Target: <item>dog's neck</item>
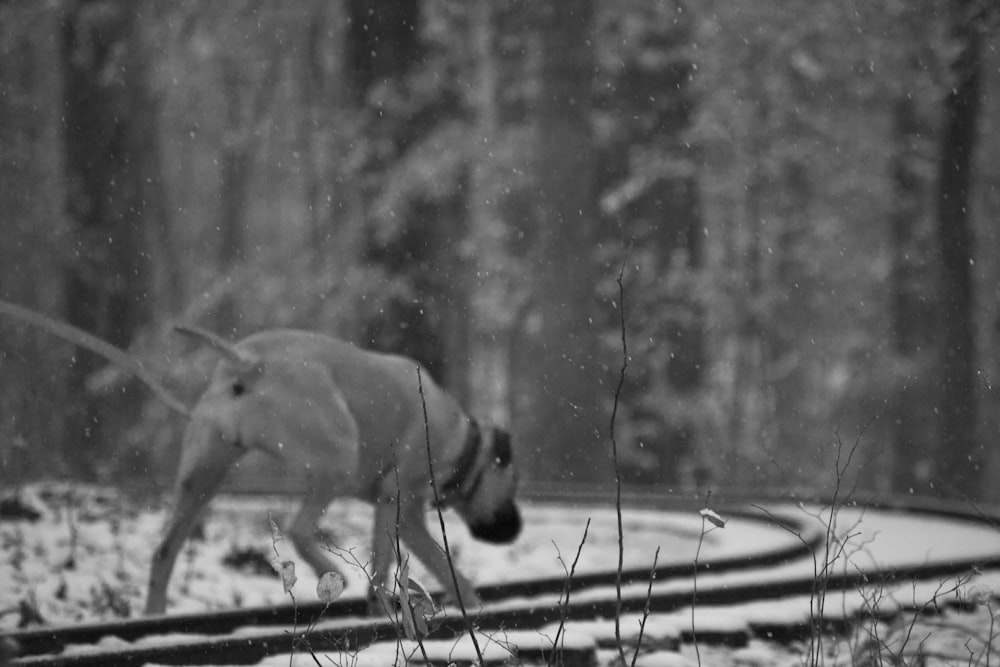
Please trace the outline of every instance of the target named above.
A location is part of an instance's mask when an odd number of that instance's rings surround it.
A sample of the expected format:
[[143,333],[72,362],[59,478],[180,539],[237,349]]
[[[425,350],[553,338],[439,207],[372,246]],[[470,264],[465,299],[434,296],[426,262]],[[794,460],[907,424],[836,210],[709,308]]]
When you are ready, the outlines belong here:
[[451,475],[441,487],[438,500],[439,506],[444,507],[451,506],[469,498],[474,492],[477,485],[476,465],[482,448],[482,434],[478,422],[470,417],[464,445]]

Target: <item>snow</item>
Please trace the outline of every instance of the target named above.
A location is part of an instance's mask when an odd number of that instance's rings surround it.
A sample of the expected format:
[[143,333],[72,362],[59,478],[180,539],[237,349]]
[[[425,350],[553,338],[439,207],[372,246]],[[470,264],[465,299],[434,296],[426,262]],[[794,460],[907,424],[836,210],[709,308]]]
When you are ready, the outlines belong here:
[[667,652],[657,652],[640,655],[635,662],[636,667],[693,667],[699,663],[679,653]]
[[[59,624],[136,615],[143,603],[148,563],[169,513],[156,503],[144,505],[101,488],[41,485],[22,488],[20,497],[44,514],[37,523],[0,521],[0,629],[12,629],[19,619],[17,604],[27,599],[49,623]],[[914,661],[918,652],[930,664],[969,664],[1000,648],[995,612],[1000,572],[991,570],[959,577],[942,577],[826,593],[825,617],[855,618],[859,613],[877,611],[882,618],[859,623],[848,637],[823,639],[824,664],[856,664],[877,638],[882,654]],[[188,542],[178,562],[169,592],[171,613],[290,602],[277,573],[249,574],[224,566],[223,557],[239,548],[294,562],[300,561],[289,541],[273,541],[267,517],[282,519],[295,509],[289,498],[222,498],[216,501],[204,527],[204,539]],[[503,547],[476,543],[455,515],[445,514],[448,535],[457,566],[478,584],[533,577],[564,576],[579,554],[576,573],[610,569],[617,564],[617,527],[613,509],[589,507],[550,507],[528,503],[524,505],[525,532],[515,544]],[[886,565],[916,565],[934,560],[983,559],[1000,556],[1000,533],[975,522],[845,506],[836,513],[832,574],[875,573]],[[691,628],[691,607],[649,616],[637,665],[801,665],[808,646],[784,646],[752,636],[754,622],[807,624],[819,601],[808,594],[716,608],[702,605],[695,610],[695,626],[700,633],[745,633],[750,639],[743,648],[684,644],[677,650],[662,650]],[[725,528],[707,527],[699,513],[628,510],[624,518],[626,567],[649,567],[658,547],[660,565],[737,557],[801,544],[798,535],[767,521],[752,521],[718,511]],[[346,597],[364,596],[371,509],[362,503],[350,501],[332,504],[321,527],[336,534],[339,546],[328,545],[347,578]],[[815,562],[810,558],[743,572],[701,572],[697,578],[698,591],[812,576],[825,557],[819,553]],[[415,643],[404,641],[376,645],[358,653],[327,653],[331,664],[389,665],[419,649]],[[614,645],[614,619],[566,623],[564,645],[582,647]],[[509,655],[510,645],[550,647],[556,625],[534,631],[483,636],[486,652]],[[430,655],[468,659],[473,648],[468,637],[424,643]],[[824,530],[831,516],[820,507],[784,508],[772,509],[805,521],[811,531]],[[315,601],[318,577],[303,566],[291,593],[299,601]],[[693,592],[691,580],[654,581],[653,592]],[[260,665],[315,665],[311,655],[269,657]],[[621,632],[626,644],[637,636],[641,615],[627,614],[621,618]],[[576,601],[615,594],[605,587],[572,593]],[[623,586],[623,596],[646,598],[647,582]],[[612,664],[618,651],[598,648],[598,665]],[[412,574],[433,589],[438,586],[417,563]],[[175,644],[195,640],[188,635],[148,640]],[[933,609],[936,615],[894,614],[900,610]],[[947,610],[945,602],[965,601],[967,611]],[[581,544],[587,519],[591,521],[586,541]]]
[[[110,490],[82,486],[46,485],[24,487],[21,498],[44,513],[40,522],[0,522],[0,608],[7,608],[29,598],[48,622],[57,624],[135,616],[142,610],[149,561],[169,514],[164,507],[140,507]],[[281,559],[301,563],[290,541],[273,542],[267,517],[272,516],[279,522],[296,508],[289,498],[222,497],[216,500],[206,520],[203,539],[189,541],[179,556],[168,593],[170,613],[191,612],[291,602],[277,574],[238,572],[222,564],[224,557],[235,550],[256,550],[268,561],[278,552]],[[501,547],[476,542],[455,514],[446,513],[446,528],[456,566],[477,584],[535,577],[564,576],[579,553],[577,574],[613,568],[617,562],[617,529],[613,511],[595,508],[551,508],[524,503],[525,531],[515,544]],[[659,564],[692,562],[703,525],[698,513],[679,514],[629,509],[624,521],[626,567],[650,567],[656,548],[660,548]],[[322,527],[335,534],[339,545],[327,545],[347,581],[346,597],[361,597],[365,594],[372,512],[368,504],[347,500],[330,505]],[[701,547],[701,560],[750,554],[762,549],[777,549],[795,545],[795,537],[766,523],[732,520],[725,530],[708,531]],[[297,583],[291,590],[297,601],[316,601],[319,578],[305,566],[296,568]],[[434,590],[440,587],[417,562],[411,574]],[[0,629],[14,627],[18,615],[11,612],[0,619]],[[428,521],[433,535],[440,539],[437,521]],[[581,545],[587,518],[592,519],[586,541]]]
[[[921,565],[932,561],[983,560],[1000,555],[1000,531],[989,531],[980,523],[952,518],[931,519],[926,516],[912,516],[902,512],[848,507],[838,511],[836,538],[840,545],[833,550],[837,556],[831,563],[830,574],[877,573],[880,567]],[[810,559],[801,559],[753,572],[754,583],[778,582],[815,575],[822,566],[824,555],[821,551],[815,563]],[[748,573],[740,570],[718,574],[707,572],[698,575],[698,590],[716,589],[748,582]],[[653,590],[659,593],[689,591],[692,583],[682,580],[653,583]],[[637,583],[623,586],[623,597],[643,599],[647,594],[647,583]],[[940,582],[935,580],[920,585],[911,597],[920,600],[930,599]],[[602,598],[610,594],[607,588],[596,587],[574,595],[577,600]],[[804,508],[802,515],[816,521],[817,508]],[[738,525],[734,519],[729,525]]]
[[[651,614],[643,627],[643,645],[650,646],[663,645],[675,642],[680,636],[683,626],[674,619],[662,614]],[[596,619],[585,621],[569,621],[564,624],[565,630],[579,633],[594,637],[601,645],[612,645],[615,640],[615,628],[614,619]],[[641,616],[637,614],[623,614],[620,619],[619,630],[623,643],[634,643],[639,635]],[[539,628],[538,633],[547,637],[555,637],[559,624],[554,623]]]

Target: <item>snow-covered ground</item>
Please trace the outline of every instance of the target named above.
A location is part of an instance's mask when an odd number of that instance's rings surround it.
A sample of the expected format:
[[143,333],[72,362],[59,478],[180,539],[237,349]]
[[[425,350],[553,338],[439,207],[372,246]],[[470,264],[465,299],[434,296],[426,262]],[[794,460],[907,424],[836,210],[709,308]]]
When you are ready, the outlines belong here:
[[[136,615],[142,608],[149,562],[168,515],[166,508],[144,508],[110,490],[77,486],[47,485],[23,488],[20,499],[41,513],[39,521],[0,522],[0,609],[8,611],[26,599],[47,622],[58,624]],[[280,525],[296,507],[290,498],[221,497],[215,501],[207,517],[202,538],[189,541],[178,560],[169,591],[169,612],[198,611],[290,602],[277,575],[266,568],[276,549],[283,560],[299,561],[290,541],[273,542],[269,517]],[[617,564],[617,528],[614,513],[602,508],[540,507],[525,503],[525,530],[515,544],[499,547],[475,542],[456,515],[445,512],[449,543],[457,566],[477,584],[565,574],[580,551],[576,572],[605,570]],[[659,547],[659,564],[688,563],[694,559],[703,523],[697,512],[683,514],[630,510],[624,515],[625,567],[649,567]],[[337,501],[328,508],[323,527],[336,536],[330,554],[348,580],[347,597],[364,595],[366,578],[361,566],[368,564],[372,509],[360,501]],[[699,558],[706,560],[783,548],[798,542],[794,536],[770,524],[735,520],[724,529],[706,533]],[[298,581],[292,591],[299,601],[315,600],[316,575],[304,566],[296,569]],[[259,554],[264,571],[237,570],[225,564],[226,556]],[[416,563],[411,573],[433,591],[437,586]],[[9,628],[17,623],[20,615],[8,612],[0,621],[0,627]],[[428,517],[432,534],[440,535],[436,518]]]
[[[42,485],[23,488],[20,498],[42,514],[38,521],[0,521],[0,629],[12,629],[22,617],[22,601],[48,623],[59,624],[136,615],[142,606],[149,560],[168,514],[163,507],[146,507],[107,490],[76,486]],[[1000,646],[994,613],[1000,578],[992,570],[969,577],[936,579],[826,595],[826,617],[849,616],[860,610],[918,608],[962,599],[968,610],[915,619],[911,614],[876,625],[861,626],[848,638],[827,638],[821,650],[824,664],[876,664],[864,659],[872,644],[883,644],[882,655],[930,657],[926,664],[985,664],[990,645],[994,663]],[[268,516],[281,523],[295,507],[289,499],[222,497],[213,504],[200,539],[189,541],[178,562],[170,588],[170,612],[198,611],[288,602],[279,577],[265,568],[276,549],[283,560],[299,561],[289,541],[274,541]],[[446,513],[448,537],[458,567],[479,584],[564,574],[580,551],[577,572],[605,570],[618,564],[616,514],[607,508],[526,505],[524,535],[513,545],[500,547],[474,542],[456,516]],[[883,565],[1000,556],[1000,534],[975,523],[845,507],[837,513],[838,558],[831,571],[876,573]],[[649,567],[658,548],[660,564],[706,561],[786,548],[799,542],[798,536],[770,522],[733,517],[723,529],[714,528],[697,513],[627,510],[624,515],[625,567]],[[364,503],[349,501],[332,504],[322,526],[337,536],[330,549],[348,580],[347,597],[364,595],[371,511]],[[637,664],[700,664],[800,665],[811,650],[808,644],[787,647],[754,638],[740,650],[684,644],[679,652],[658,650],[641,657]],[[801,596],[719,609],[699,607],[694,614],[695,628],[740,630],[759,618],[804,623],[816,612],[817,599]],[[756,571],[699,575],[698,590],[813,575],[815,563],[809,558]],[[692,617],[690,609],[651,617],[645,627],[651,643],[691,628]],[[567,641],[585,644],[613,632],[613,623],[571,625]],[[315,600],[316,575],[302,567],[292,592],[298,602]],[[830,518],[818,508],[782,508],[815,530],[822,530]],[[261,572],[240,571],[224,563],[240,554],[262,563]],[[374,651],[365,658],[341,655],[341,663],[385,664],[393,659]],[[690,591],[691,581],[667,581],[654,584],[654,591]],[[622,618],[622,635],[636,634],[639,617]],[[624,587],[624,596],[646,596],[646,583]],[[284,656],[264,664],[314,664],[310,655],[300,662]],[[433,589],[437,587],[416,564],[412,574]],[[575,601],[609,593],[597,590],[573,594]],[[601,651],[601,664],[609,664],[615,655]]]

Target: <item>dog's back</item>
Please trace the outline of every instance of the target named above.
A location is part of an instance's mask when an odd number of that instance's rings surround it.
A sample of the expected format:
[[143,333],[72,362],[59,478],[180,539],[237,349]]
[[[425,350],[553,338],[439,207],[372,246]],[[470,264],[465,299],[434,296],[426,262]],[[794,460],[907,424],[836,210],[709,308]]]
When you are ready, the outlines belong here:
[[[417,362],[401,356],[368,351],[336,338],[302,330],[270,330],[253,335],[239,342],[236,347],[249,351],[262,360],[265,374],[273,381],[282,367],[288,370],[289,380],[300,378],[297,367],[323,368],[329,375],[331,389],[337,393],[357,427],[359,461],[352,477],[356,480],[367,480],[391,467],[394,458],[404,485],[412,481],[426,488],[426,455],[424,421],[424,408],[426,404],[428,432],[435,445],[436,458],[445,459],[458,454],[462,442],[441,442],[463,431],[458,425],[467,418],[457,402],[445,392],[423,370],[418,383]],[[315,396],[315,402],[320,405],[329,397]],[[296,402],[301,404],[302,396],[296,396]],[[332,446],[336,435],[330,433]]]

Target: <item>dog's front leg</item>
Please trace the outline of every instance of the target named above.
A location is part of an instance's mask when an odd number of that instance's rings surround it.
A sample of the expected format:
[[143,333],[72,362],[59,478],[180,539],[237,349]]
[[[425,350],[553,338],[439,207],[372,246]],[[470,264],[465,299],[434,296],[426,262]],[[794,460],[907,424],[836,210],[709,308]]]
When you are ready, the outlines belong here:
[[148,615],[165,613],[167,599],[166,594],[169,581],[180,549],[192,531],[201,512],[211,497],[204,493],[177,493],[174,508],[174,512],[163,539],[152,555],[147,598],[144,614]]
[[369,611],[376,616],[389,612],[395,607],[391,599],[391,592],[395,587],[395,582],[390,579],[390,570],[397,557],[398,531],[397,514],[397,504],[395,499],[382,498],[375,500],[372,542],[372,574],[369,595]]
[[426,513],[419,503],[411,503],[403,508],[399,529],[403,542],[408,546],[448,593],[448,598],[456,604],[460,598],[465,609],[475,609],[481,606],[482,602],[474,587],[456,568],[451,565],[444,550],[429,534],[426,523]]

